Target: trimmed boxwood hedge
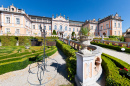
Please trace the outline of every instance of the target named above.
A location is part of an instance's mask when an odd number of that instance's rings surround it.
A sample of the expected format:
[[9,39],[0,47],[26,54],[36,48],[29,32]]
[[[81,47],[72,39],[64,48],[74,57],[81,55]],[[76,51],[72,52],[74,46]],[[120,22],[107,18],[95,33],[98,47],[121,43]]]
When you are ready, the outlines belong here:
[[[120,51],[121,51],[121,48],[123,47],[111,45],[106,44],[108,45],[101,43],[91,42],[91,44],[97,45],[103,47],[115,50]],[[130,53],[130,48],[125,48],[125,51],[124,52]]]
[[102,56],[104,56],[110,59],[115,63],[117,67],[119,67],[123,69],[124,68],[126,68],[130,70],[130,65],[127,63],[119,59],[107,54],[103,53],[102,52]]
[[68,76],[70,79],[70,80],[74,79],[74,77],[76,73],[76,56],[75,52],[79,52],[76,50],[75,50],[70,46],[59,40],[56,41],[56,45],[60,50],[64,51],[63,52],[67,57],[66,62],[67,66]]
[[[27,55],[23,56],[21,59],[17,58],[14,59],[16,60],[11,61],[11,60],[8,62],[0,63],[0,75],[8,72],[22,69],[26,67],[27,67],[28,63],[29,64],[33,62],[28,59],[31,58],[35,58],[36,55],[39,55],[38,59],[39,58],[41,58],[39,57],[43,55],[43,51],[40,51],[42,52]],[[56,46],[52,47],[52,49],[45,50],[48,51],[45,53],[49,56],[50,56],[56,52],[57,50]]]
[[102,66],[105,72],[106,78],[106,86],[130,86],[130,80],[129,79],[124,77],[125,76],[122,77],[119,73],[118,68],[108,57],[102,56]]

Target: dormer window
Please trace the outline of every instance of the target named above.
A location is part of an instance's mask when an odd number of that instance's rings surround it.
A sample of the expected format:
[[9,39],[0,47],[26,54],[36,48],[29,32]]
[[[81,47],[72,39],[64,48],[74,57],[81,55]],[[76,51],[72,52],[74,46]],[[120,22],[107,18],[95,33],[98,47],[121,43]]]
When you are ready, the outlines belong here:
[[12,8],[12,11],[14,11],[14,8]]

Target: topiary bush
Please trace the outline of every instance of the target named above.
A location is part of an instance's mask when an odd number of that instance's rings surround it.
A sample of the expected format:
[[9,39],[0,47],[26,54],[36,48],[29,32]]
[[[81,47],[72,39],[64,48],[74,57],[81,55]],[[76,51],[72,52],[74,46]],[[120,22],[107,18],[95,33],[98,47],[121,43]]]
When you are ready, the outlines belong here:
[[57,35],[56,31],[54,29],[52,35]]
[[106,78],[106,86],[130,86],[130,80],[128,78],[122,77],[119,73],[118,69],[114,63],[108,58],[104,56],[102,56],[102,66],[105,72]]

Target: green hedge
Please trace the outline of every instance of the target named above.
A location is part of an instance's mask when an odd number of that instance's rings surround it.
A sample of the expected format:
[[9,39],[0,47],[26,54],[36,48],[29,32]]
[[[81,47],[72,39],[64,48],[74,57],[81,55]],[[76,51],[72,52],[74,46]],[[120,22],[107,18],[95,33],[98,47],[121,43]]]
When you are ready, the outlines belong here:
[[119,73],[118,69],[114,63],[108,58],[104,56],[102,56],[102,66],[105,72],[106,78],[106,86],[130,86],[130,80],[128,78],[122,77]]
[[67,57],[66,62],[67,66],[68,76],[70,79],[70,80],[74,79],[74,77],[76,73],[76,56],[75,52],[77,52],[77,50],[75,50],[70,46],[59,40],[56,41],[56,45],[60,50],[64,51],[63,52]]
[[[111,45],[106,44],[108,45],[101,43],[91,42],[91,44],[97,45],[103,47],[115,50],[120,51],[121,51],[121,48],[123,47]],[[124,52],[130,53],[130,48],[125,48],[125,51]]]
[[[3,35],[5,36],[0,36],[0,41],[2,44],[2,46],[16,46],[17,40],[19,41],[19,46],[22,46],[26,44],[27,43],[29,43],[31,46],[31,39],[38,39],[38,41],[43,41],[43,37],[39,37],[25,36],[13,36]],[[50,37],[46,37],[46,39],[53,40],[54,39],[58,39],[58,37],[57,36],[54,36]]]
[[123,69],[124,68],[126,68],[130,70],[130,65],[127,63],[119,59],[107,54],[103,53],[102,52],[102,56],[104,56],[110,59],[115,63],[117,67],[119,67]]
[[[21,57],[23,58],[19,59],[21,58],[15,58],[14,60],[10,60],[9,62],[0,63],[0,75],[8,72],[22,69],[26,67],[27,67],[28,63],[29,64],[33,62],[28,58],[35,58],[37,55],[40,56],[44,55],[43,54],[42,50],[41,52],[27,55]],[[53,54],[57,51],[57,48],[55,47],[53,47],[53,49],[46,50],[47,52],[45,53],[49,56]],[[41,57],[37,57],[39,58]]]

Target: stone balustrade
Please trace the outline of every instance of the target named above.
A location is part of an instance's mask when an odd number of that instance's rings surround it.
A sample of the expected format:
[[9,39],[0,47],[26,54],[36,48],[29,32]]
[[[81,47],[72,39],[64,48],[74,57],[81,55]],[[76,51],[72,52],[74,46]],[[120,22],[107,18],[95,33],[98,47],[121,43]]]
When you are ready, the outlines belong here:
[[130,47],[130,42],[119,42],[115,41],[105,40],[93,39],[94,42],[98,42],[106,44],[112,43],[112,45],[119,44],[117,45],[123,47],[121,46],[126,45],[126,47]]
[[[103,40],[93,39],[94,42],[98,42],[106,44],[112,43],[112,45],[118,44],[118,46],[121,46],[126,45],[126,47],[130,47],[130,42],[120,42],[107,40]],[[69,45],[78,50],[81,50],[81,46],[79,41],[76,41],[63,38],[60,38],[60,40]],[[88,47],[88,49],[92,49],[90,48]]]

